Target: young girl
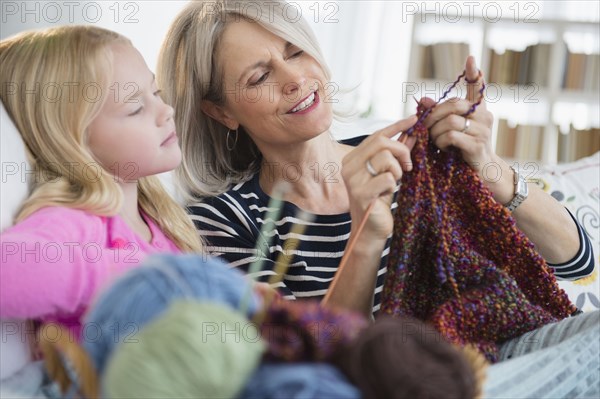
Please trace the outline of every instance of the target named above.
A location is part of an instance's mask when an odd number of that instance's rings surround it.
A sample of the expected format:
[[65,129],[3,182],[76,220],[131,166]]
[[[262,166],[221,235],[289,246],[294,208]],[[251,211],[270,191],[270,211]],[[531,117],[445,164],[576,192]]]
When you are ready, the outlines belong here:
[[33,171],[31,194],[16,217],[16,224],[1,234],[2,264],[0,271],[0,317],[60,322],[67,325],[75,338],[86,332],[79,320],[97,291],[117,275],[138,265],[148,254],[160,252],[199,252],[202,248],[199,237],[185,212],[168,194],[154,175],[174,169],[182,160],[173,118],[173,109],[162,101],[151,73],[141,55],[126,38],[114,32],[91,26],[69,26],[23,33],[0,42],[1,84],[1,99],[25,141]]

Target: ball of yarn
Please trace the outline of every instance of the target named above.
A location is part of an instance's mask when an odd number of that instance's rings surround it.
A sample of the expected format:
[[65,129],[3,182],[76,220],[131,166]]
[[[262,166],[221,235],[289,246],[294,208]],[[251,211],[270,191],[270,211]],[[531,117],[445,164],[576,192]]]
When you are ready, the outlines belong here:
[[125,342],[118,346],[108,362],[103,380],[103,392],[108,398],[234,398],[243,388],[250,375],[254,372],[260,361],[264,346],[257,329],[241,314],[224,305],[193,302],[176,302],[160,317],[145,326],[135,337],[135,342]]
[[351,343],[368,324],[367,320],[362,314],[341,308],[324,307],[317,301],[312,300],[292,301],[278,299],[271,302],[265,309],[264,317],[260,325],[261,336],[268,346],[264,359],[271,361],[305,362],[318,361],[327,361],[338,349]]
[[477,385],[474,371],[469,362],[458,349],[442,338],[434,328],[418,320],[409,318],[383,316],[363,331],[353,343],[332,360],[348,377],[350,381],[360,389],[365,399],[378,398],[475,398]]
[[317,399],[326,398],[349,399],[360,399],[361,395],[358,389],[349,383],[345,376],[333,366],[321,363],[271,364],[263,363],[251,377],[239,397],[246,399]]
[[[99,374],[102,375],[107,358],[118,343],[130,341],[138,334],[143,326],[164,312],[173,301],[179,299],[193,299],[204,302],[220,303],[235,309],[239,309],[247,293],[252,291],[250,282],[238,269],[232,269],[222,261],[202,255],[159,255],[149,257],[141,267],[132,270],[115,281],[99,296],[86,315],[82,331],[81,343],[90,355]],[[249,299],[247,316],[251,316],[257,311],[260,299],[253,292]]]

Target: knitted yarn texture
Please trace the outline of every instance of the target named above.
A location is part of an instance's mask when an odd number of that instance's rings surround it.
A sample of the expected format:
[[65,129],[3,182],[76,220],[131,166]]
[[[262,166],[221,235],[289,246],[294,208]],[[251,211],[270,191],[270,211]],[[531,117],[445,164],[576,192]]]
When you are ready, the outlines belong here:
[[267,344],[265,360],[273,362],[320,362],[329,361],[337,351],[350,345],[360,332],[368,326],[368,322],[365,317],[360,314],[343,309],[324,307],[317,301],[310,300],[300,301],[290,301],[279,298],[275,298],[265,310],[265,317],[260,326],[261,337]]
[[296,364],[300,363],[329,364],[336,366],[362,393],[362,398],[402,398],[411,397],[428,398],[441,397],[474,398],[479,390],[479,382],[486,373],[482,363],[472,362],[463,351],[459,351],[449,343],[432,327],[416,319],[404,317],[379,317],[372,324],[362,315],[344,309],[321,306],[317,301],[292,301],[276,298],[265,310],[264,321],[260,324],[261,338],[266,344],[265,361],[274,364]]
[[[381,311],[385,314],[414,317],[430,323],[447,339],[462,346],[472,342],[492,363],[497,360],[498,344],[547,324],[567,317],[576,311],[565,292],[558,287],[556,279],[544,260],[536,251],[532,242],[517,228],[515,220],[506,208],[494,200],[489,190],[456,150],[441,151],[429,140],[429,132],[422,122],[430,111],[419,104],[417,110],[418,122],[408,133],[418,138],[412,151],[413,171],[403,175],[398,196],[398,207],[394,215],[394,228],[382,297]],[[468,116],[477,107],[477,102],[464,116]],[[464,72],[454,84],[464,77]]]

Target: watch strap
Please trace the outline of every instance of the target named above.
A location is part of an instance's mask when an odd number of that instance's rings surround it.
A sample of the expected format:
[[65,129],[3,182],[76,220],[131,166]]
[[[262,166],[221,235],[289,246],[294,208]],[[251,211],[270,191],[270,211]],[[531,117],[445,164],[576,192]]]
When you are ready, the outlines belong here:
[[528,188],[527,183],[524,178],[519,172],[518,169],[511,165],[510,168],[513,170],[514,174],[515,194],[513,198],[509,203],[505,204],[505,206],[508,210],[512,212],[527,198],[528,194]]

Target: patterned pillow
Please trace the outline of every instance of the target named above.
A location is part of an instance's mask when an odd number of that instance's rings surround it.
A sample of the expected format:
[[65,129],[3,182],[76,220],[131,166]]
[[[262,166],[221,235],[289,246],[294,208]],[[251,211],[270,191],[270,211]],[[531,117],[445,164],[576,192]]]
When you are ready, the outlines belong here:
[[595,268],[591,276],[575,281],[559,281],[559,285],[564,289],[578,308],[584,311],[600,309],[600,282],[598,276],[598,269],[600,261],[600,152],[591,156],[569,163],[554,165],[544,165],[540,168],[534,163],[519,165],[524,174],[531,180],[535,180],[542,189],[549,193],[572,213],[584,229],[592,244],[595,261]]

